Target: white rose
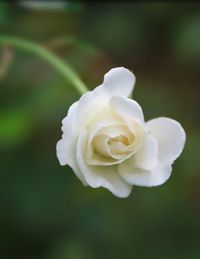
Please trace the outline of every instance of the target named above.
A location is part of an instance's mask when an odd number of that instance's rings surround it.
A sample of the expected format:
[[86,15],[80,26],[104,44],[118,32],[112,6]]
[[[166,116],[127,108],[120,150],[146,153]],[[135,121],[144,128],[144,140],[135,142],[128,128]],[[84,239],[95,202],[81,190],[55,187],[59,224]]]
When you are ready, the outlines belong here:
[[130,194],[133,185],[144,186],[155,186],[163,184],[169,177],[171,173],[173,161],[179,156],[183,149],[186,137],[184,130],[178,122],[169,118],[161,117],[145,122],[142,110],[137,102],[128,98],[132,92],[135,81],[135,76],[126,68],[120,67],[112,69],[105,75],[103,84],[85,94],[75,103],[70,107],[67,115],[62,122],[62,129],[63,133],[62,138],[57,144],[57,156],[61,165],[69,165],[83,184],[88,185],[94,188],[103,187],[109,190],[115,195],[119,197],[126,197]]

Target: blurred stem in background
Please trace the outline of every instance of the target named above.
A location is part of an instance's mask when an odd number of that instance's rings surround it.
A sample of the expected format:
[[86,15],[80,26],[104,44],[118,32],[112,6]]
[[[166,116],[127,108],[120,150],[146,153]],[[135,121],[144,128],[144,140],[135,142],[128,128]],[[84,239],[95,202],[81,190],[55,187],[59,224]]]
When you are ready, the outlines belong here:
[[16,37],[3,35],[0,35],[0,45],[7,46],[15,47],[27,52],[29,52],[36,55],[48,63],[56,69],[68,82],[72,83],[74,87],[81,95],[88,91],[87,87],[86,86],[81,80],[78,75],[70,66],[70,65],[65,62],[64,62],[58,57],[54,54],[45,48],[33,42]]

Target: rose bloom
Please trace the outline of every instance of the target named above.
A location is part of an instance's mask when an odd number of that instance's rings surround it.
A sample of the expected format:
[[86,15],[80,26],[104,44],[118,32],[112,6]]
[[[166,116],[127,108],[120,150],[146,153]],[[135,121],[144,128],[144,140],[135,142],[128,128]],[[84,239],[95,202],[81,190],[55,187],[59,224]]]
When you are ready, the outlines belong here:
[[182,151],[185,143],[186,136],[184,130],[178,122],[169,118],[161,117],[145,122],[142,109],[136,101],[128,98],[133,90],[135,80],[135,76],[127,68],[119,67],[110,70],[104,77],[103,84],[88,92],[70,107],[67,115],[62,121],[62,129],[63,133],[62,138],[57,144],[57,156],[61,165],[69,165],[84,185],[88,185],[94,188],[103,187],[112,192],[116,196],[121,197],[126,197],[131,193],[133,185],[142,186],[157,186],[162,184],[170,177],[172,170],[172,164]]

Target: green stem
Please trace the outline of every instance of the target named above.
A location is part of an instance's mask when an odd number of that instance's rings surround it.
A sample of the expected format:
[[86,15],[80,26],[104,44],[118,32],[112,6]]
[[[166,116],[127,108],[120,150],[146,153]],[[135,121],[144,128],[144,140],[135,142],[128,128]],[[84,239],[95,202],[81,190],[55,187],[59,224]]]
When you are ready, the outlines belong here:
[[7,45],[21,49],[24,51],[32,53],[36,55],[40,58],[44,60],[55,68],[67,81],[72,83],[72,84],[81,95],[88,91],[87,87],[85,85],[81,80],[77,74],[68,64],[64,62],[58,57],[54,54],[40,45],[30,41],[11,36],[0,35],[0,45],[2,45],[7,46]]

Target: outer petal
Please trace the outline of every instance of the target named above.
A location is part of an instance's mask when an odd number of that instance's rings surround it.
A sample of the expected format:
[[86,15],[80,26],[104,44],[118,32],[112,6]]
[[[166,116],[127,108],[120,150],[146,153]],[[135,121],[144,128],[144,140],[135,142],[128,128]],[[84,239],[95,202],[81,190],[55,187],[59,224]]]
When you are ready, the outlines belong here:
[[186,136],[185,132],[180,124],[176,121],[169,118],[161,117],[159,118],[153,119],[147,122],[147,126],[150,130],[152,135],[158,140],[159,149],[158,160],[164,164],[172,163],[181,153],[185,144]]
[[133,89],[135,82],[135,77],[133,73],[127,69],[123,67],[119,67],[111,69],[109,72],[108,72],[105,74],[104,79],[103,86],[109,93],[112,96],[116,95],[128,97],[131,93]]
[[85,158],[86,150],[87,134],[84,130],[80,134],[79,139],[77,145],[77,150],[76,157],[79,168],[87,182],[90,186],[94,188],[103,187],[107,189],[112,192],[115,196],[123,198],[127,197],[130,193],[132,189],[132,186],[124,181],[119,175],[116,170],[116,166],[91,166],[85,163],[86,159]]
[[62,129],[63,133],[62,138],[60,141],[58,141],[56,149],[58,159],[61,165],[65,165],[69,163],[73,158],[72,148],[74,139],[75,138],[73,130],[78,106],[78,102],[77,102],[73,104],[69,108],[67,116],[62,120]]
[[139,104],[135,101],[131,99],[123,97],[117,96],[111,97],[110,104],[116,113],[124,117],[124,116],[132,120],[136,121],[140,123],[144,123],[144,118],[142,109]]
[[139,168],[136,168],[132,167],[128,161],[125,161],[125,162],[119,165],[118,167],[118,171],[121,177],[129,183],[134,185],[150,187],[153,186],[157,186],[162,184],[166,181],[167,181],[171,174],[172,169],[171,165],[165,165],[159,164],[152,169],[151,170],[147,170]]
[[68,164],[74,171],[77,177],[81,180],[84,185],[87,185],[83,175],[81,173],[77,165],[76,160],[76,145],[77,137],[74,131],[75,121],[76,116],[77,112],[78,104],[76,101],[69,109],[67,116],[63,119],[62,124],[63,124],[62,129],[63,132],[62,139],[57,142],[56,149],[57,158],[62,166]]
[[151,169],[155,167],[158,163],[158,141],[153,137],[146,133],[145,137],[144,138],[144,142],[142,146],[134,155],[134,156],[129,159],[131,165],[132,165],[135,167],[145,169]]

